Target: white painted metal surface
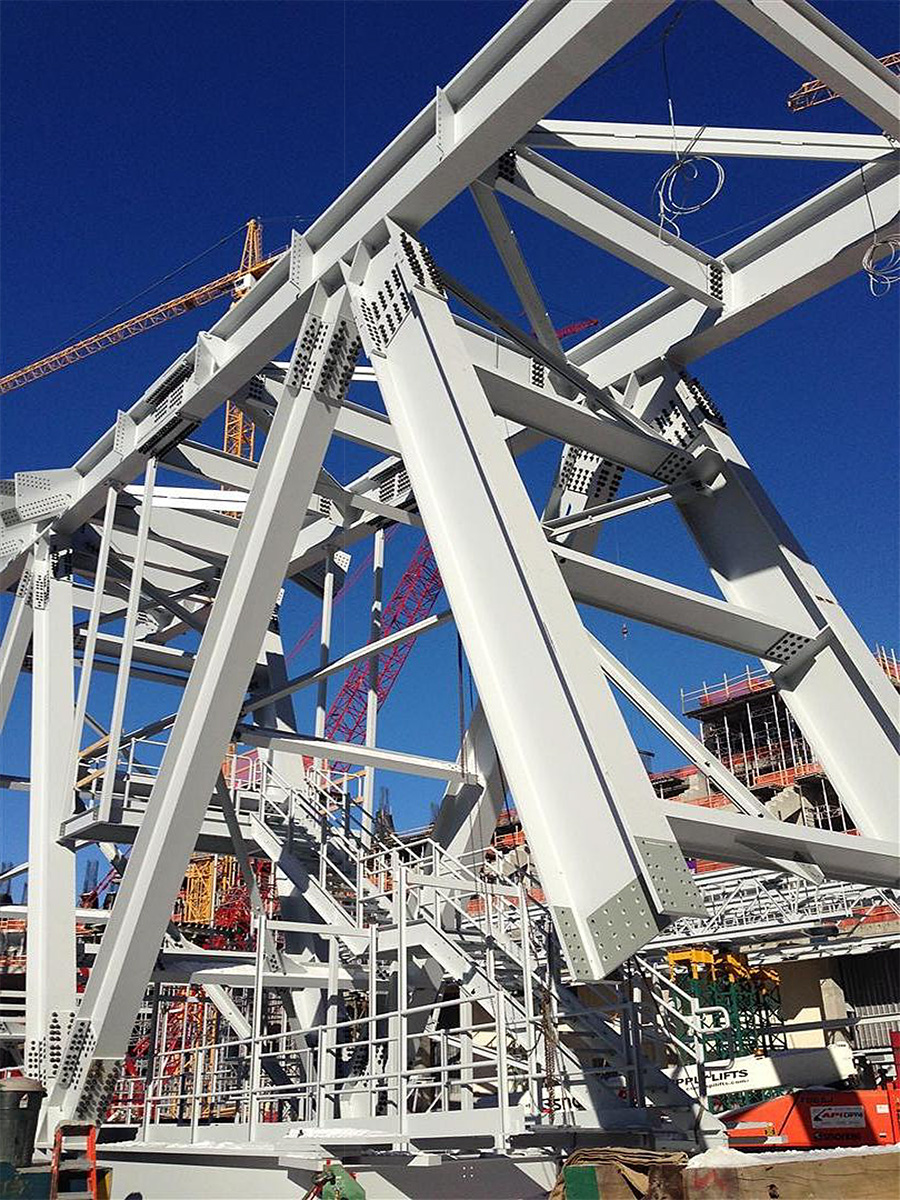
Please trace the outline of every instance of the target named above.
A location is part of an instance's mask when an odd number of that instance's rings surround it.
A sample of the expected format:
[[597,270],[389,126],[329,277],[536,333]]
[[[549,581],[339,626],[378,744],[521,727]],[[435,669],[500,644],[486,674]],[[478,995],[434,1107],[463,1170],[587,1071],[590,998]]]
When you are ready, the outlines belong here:
[[[70,469],[21,473],[1,487],[0,586],[18,591],[0,647],[0,717],[23,670],[33,673],[26,1032],[30,1068],[49,1086],[51,1116],[103,1116],[111,1089],[148,1134],[175,1108],[195,1141],[204,1116],[230,1109],[239,1136],[256,1137],[266,1123],[361,1123],[367,1139],[404,1149],[442,1129],[458,1147],[482,1133],[501,1150],[527,1126],[539,1144],[562,1122],[698,1144],[717,1131],[699,1100],[642,1059],[640,1008],[669,1004],[680,1051],[704,1062],[704,1015],[683,998],[643,995],[628,974],[582,1005],[572,981],[599,982],[678,918],[681,938],[787,929],[861,897],[846,881],[888,888],[897,872],[897,694],[754,477],[709,396],[683,367],[855,272],[871,238],[897,229],[897,79],[802,0],[721,0],[740,19],[838,90],[876,125],[869,135],[705,128],[697,143],[704,152],[863,163],[861,168],[715,259],[650,221],[544,156],[560,149],[662,152],[660,127],[546,119],[560,102],[669,6],[661,0],[530,0],[193,348],[179,357]],[[759,801],[600,646],[598,659],[575,605],[577,600],[759,656],[863,837],[797,827],[769,818]],[[379,747],[375,688],[370,686],[366,746],[342,749],[323,739],[328,678],[359,662],[375,663],[401,641],[454,620],[479,693],[456,761]],[[498,193],[502,192],[671,288],[563,353]],[[423,526],[434,548],[450,608],[381,638],[378,584],[369,644],[331,658],[331,608],[352,548],[394,524]],[[258,948],[223,959],[172,934],[168,919],[193,848],[270,858],[282,919],[267,921],[255,896]],[[721,600],[594,557],[599,524],[660,502],[674,505],[708,564]],[[118,1075],[148,988],[200,983],[232,1033],[182,1048],[177,1087],[154,1049],[143,1093]],[[432,261],[420,228],[469,187],[533,333],[452,279],[466,268]],[[656,799],[605,674],[744,811],[706,811]],[[74,847],[134,843],[112,914],[77,914],[105,928],[80,1002],[74,994]],[[407,771],[449,781],[432,839],[403,840],[373,827],[376,771]],[[281,587],[296,583],[324,599],[318,667],[289,679],[274,625]],[[267,431],[258,466],[204,446],[204,423],[231,396],[250,406]],[[745,873],[738,910],[710,885],[695,888],[683,858],[695,854],[789,872],[774,889]],[[565,446],[542,518],[522,482],[516,456],[549,437]],[[507,797],[521,815],[538,884],[519,859],[493,860],[486,843]],[[118,675],[107,738],[82,748],[91,671]],[[359,479],[336,480],[321,468],[331,437],[350,439],[381,456]],[[290,697],[317,684],[313,738],[296,732]],[[129,732],[124,703],[130,686],[146,688],[157,715]],[[351,378],[379,387],[386,414],[347,399]],[[219,780],[232,741],[246,755],[229,780],[234,814]],[[155,463],[203,486],[154,489]],[[615,500],[625,467],[646,477],[634,499]],[[365,783],[326,768],[336,754],[365,768]],[[366,997],[360,1016],[340,1016],[352,993]],[[73,630],[72,600],[90,616]],[[273,361],[292,342],[291,362]]]

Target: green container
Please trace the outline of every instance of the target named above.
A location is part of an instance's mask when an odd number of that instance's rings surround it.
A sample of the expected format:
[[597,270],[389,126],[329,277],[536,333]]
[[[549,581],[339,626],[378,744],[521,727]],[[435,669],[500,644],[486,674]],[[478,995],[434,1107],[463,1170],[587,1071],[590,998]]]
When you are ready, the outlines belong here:
[[591,1165],[564,1166],[563,1173],[565,1188],[565,1200],[602,1200],[596,1169]]
[[25,1077],[0,1078],[0,1161],[6,1162],[17,1168],[31,1166],[39,1114],[45,1090],[38,1081]]

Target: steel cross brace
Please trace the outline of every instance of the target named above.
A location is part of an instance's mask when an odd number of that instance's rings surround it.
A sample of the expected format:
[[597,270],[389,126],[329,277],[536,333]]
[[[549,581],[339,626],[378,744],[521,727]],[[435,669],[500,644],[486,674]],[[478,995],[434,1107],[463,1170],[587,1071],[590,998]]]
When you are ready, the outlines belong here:
[[73,914],[75,887],[75,856],[71,849],[60,845],[56,837],[70,797],[69,750],[74,704],[74,678],[72,644],[72,586],[63,564],[45,540],[35,549],[31,603],[33,621],[33,660],[29,818],[28,970],[26,976],[26,1070],[48,1085],[54,1081],[61,1062],[61,1042],[75,1008],[75,932]]

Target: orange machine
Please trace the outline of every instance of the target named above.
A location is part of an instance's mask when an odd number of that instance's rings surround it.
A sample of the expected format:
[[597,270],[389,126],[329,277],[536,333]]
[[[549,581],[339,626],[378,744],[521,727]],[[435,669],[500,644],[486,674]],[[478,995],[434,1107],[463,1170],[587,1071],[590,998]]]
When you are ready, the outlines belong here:
[[900,1090],[891,1083],[882,1088],[845,1090],[829,1089],[809,1089],[782,1096],[722,1114],[731,1147],[751,1150],[764,1149],[783,1150],[900,1144]]

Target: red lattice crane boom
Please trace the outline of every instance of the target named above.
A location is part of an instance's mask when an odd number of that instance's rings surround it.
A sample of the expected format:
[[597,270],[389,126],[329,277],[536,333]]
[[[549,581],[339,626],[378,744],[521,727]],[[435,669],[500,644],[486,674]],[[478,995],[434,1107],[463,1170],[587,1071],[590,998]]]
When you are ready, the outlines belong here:
[[[423,537],[385,608],[382,621],[382,637],[425,618],[431,613],[442,588],[441,578],[428,539]],[[366,711],[369,682],[369,662],[361,661],[352,668],[330,707],[326,717],[325,736],[330,740],[361,743],[365,735]],[[410,638],[393,646],[379,656],[376,680],[376,690],[379,709],[387,698],[416,640]]]

